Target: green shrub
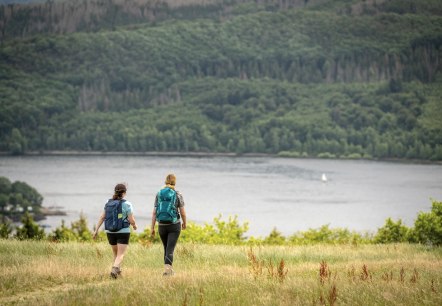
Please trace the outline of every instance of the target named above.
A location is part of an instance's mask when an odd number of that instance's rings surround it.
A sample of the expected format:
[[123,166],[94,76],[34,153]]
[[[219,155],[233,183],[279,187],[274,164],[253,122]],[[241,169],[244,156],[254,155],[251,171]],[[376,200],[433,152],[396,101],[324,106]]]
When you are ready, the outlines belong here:
[[[151,232],[150,227],[146,227],[146,228],[143,232],[138,235],[138,241],[144,243],[148,241],[148,242],[152,242],[155,243],[160,242],[160,238],[158,234],[158,226],[156,226],[156,233],[157,233],[152,239],[151,234]],[[180,238],[181,240],[181,237]]]
[[78,239],[77,238],[74,232],[70,229],[65,226],[65,222],[63,219],[61,222],[61,226],[56,228],[48,237],[50,241],[60,242],[75,241]]
[[413,242],[423,243],[426,244],[430,244],[438,246],[442,245],[442,203],[434,200],[432,202],[432,211],[427,213],[423,212],[420,213],[415,221],[414,228],[412,231],[410,239]]
[[22,226],[17,228],[16,231],[16,237],[20,240],[31,239],[40,240],[45,238],[45,233],[43,228],[42,228],[34,221],[32,216],[27,212],[23,215],[23,216],[21,221],[23,225]]
[[346,156],[348,157],[345,158],[352,159],[362,159],[362,155],[359,153],[352,153]]
[[[65,226],[65,222],[63,219],[61,226],[56,228],[48,237],[51,241],[63,242],[70,241],[78,241],[83,242],[92,240],[92,233],[89,229],[87,224],[87,220],[84,214],[80,214],[80,219],[71,223],[71,227],[69,228]],[[103,235],[105,236],[104,232],[100,232],[99,240],[103,240]]]
[[402,224],[401,218],[395,223],[390,217],[386,221],[384,226],[378,229],[378,231],[374,238],[374,243],[394,243],[403,242],[407,241],[410,229]]
[[278,156],[282,157],[297,158],[301,157],[301,153],[296,151],[282,151],[278,153]]
[[286,242],[286,238],[283,236],[281,232],[280,232],[275,228],[273,228],[273,229],[269,235],[263,241],[264,244],[273,245],[282,245]]
[[80,219],[76,221],[71,223],[71,229],[77,238],[78,241],[91,241],[92,239],[92,234],[88,227],[86,217],[81,212],[80,217]]
[[181,233],[180,241],[213,244],[242,244],[246,239],[244,235],[248,228],[248,223],[246,222],[241,225],[237,220],[237,216],[233,217],[229,216],[228,221],[221,221],[221,215],[214,218],[214,224],[206,224],[201,226],[191,222],[187,224],[187,229]]
[[329,159],[333,159],[336,158],[336,155],[328,152],[322,152],[324,153],[320,153],[316,156],[319,158]]
[[296,233],[289,238],[290,243],[298,245],[320,243],[342,244],[351,243],[367,243],[370,241],[370,237],[364,236],[358,233],[349,231],[348,229],[336,228],[333,229],[329,228],[329,225],[324,225],[317,229],[310,229],[306,231]]
[[4,239],[8,239],[10,236],[12,232],[11,222],[5,218],[0,225],[0,238]]

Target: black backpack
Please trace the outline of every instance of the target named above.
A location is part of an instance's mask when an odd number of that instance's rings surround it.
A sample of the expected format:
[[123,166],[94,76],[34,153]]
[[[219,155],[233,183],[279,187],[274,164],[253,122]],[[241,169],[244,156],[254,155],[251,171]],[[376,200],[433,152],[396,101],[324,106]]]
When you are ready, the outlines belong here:
[[126,200],[116,200],[110,199],[105,206],[105,230],[112,232],[116,232],[124,228],[129,227],[129,223],[127,219],[123,219],[122,208],[122,203]]

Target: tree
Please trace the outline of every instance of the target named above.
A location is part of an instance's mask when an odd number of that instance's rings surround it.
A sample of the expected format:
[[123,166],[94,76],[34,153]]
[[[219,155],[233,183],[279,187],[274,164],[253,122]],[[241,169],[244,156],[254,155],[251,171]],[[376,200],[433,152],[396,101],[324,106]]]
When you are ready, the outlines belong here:
[[21,196],[26,200],[32,205],[40,206],[43,200],[43,196],[34,188],[24,182],[17,181],[11,184],[11,191],[14,193],[23,195]]
[[401,80],[398,80],[391,78],[388,85],[390,92],[395,93],[401,92],[402,90],[402,84]]
[[8,144],[8,149],[11,154],[16,155],[20,155],[24,153],[26,149],[26,145],[27,143],[26,138],[23,137],[20,131],[16,128],[12,129],[12,130]]
[[415,221],[415,225],[412,233],[411,240],[415,242],[435,245],[437,246],[442,245],[442,202],[438,202],[433,200],[432,205],[432,211],[427,213],[423,212],[420,213]]
[[264,239],[264,243],[266,244],[275,245],[282,245],[285,243],[286,239],[282,234],[283,233],[279,232],[276,228],[273,228],[270,234]]
[[50,241],[62,242],[69,241],[73,241],[77,240],[77,238],[74,232],[70,229],[65,226],[65,222],[66,221],[62,220],[61,226],[56,228],[49,236]]
[[11,191],[11,183],[9,179],[5,177],[0,177],[0,194],[9,194]]
[[396,243],[403,242],[407,241],[408,235],[410,229],[402,224],[402,220],[400,219],[395,223],[390,217],[386,221],[384,226],[378,229],[378,231],[374,238],[374,243]]
[[4,212],[7,205],[8,204],[9,196],[5,194],[0,194],[0,211],[3,212]]
[[71,229],[79,241],[88,241],[92,240],[92,234],[88,228],[87,224],[87,220],[84,214],[82,212],[80,215],[80,219],[76,221],[71,223]]
[[11,222],[6,218],[4,217],[1,219],[3,219],[2,223],[0,225],[0,238],[7,239],[8,239],[12,232]]
[[32,239],[40,240],[44,238],[45,238],[45,236],[44,229],[39,226],[35,221],[34,223],[33,217],[27,212],[26,211],[22,218],[21,222],[22,222],[23,226],[17,228],[16,232],[16,236],[19,240]]

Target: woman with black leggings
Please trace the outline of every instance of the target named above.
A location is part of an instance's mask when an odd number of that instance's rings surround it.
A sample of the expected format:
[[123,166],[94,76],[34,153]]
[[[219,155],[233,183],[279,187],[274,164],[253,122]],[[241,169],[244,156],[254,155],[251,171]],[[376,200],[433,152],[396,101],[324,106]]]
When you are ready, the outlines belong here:
[[164,258],[165,270],[163,274],[165,276],[170,276],[174,273],[172,268],[173,262],[173,256],[176,245],[182,229],[186,229],[186,215],[184,207],[184,201],[181,193],[175,190],[176,178],[175,174],[169,174],[166,178],[164,187],[156,194],[154,207],[152,215],[151,233],[152,237],[155,235],[155,224],[158,220],[158,227],[159,235],[163,244],[164,250]]

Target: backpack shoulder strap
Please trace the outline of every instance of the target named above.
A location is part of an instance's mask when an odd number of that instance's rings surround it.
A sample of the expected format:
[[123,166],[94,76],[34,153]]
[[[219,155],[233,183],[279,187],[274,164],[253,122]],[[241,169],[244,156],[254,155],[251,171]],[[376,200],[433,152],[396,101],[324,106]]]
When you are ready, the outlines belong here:
[[119,213],[121,211],[122,214],[123,210],[122,206],[123,202],[126,202],[124,201],[126,200],[123,199],[119,200],[117,211],[118,209]]

